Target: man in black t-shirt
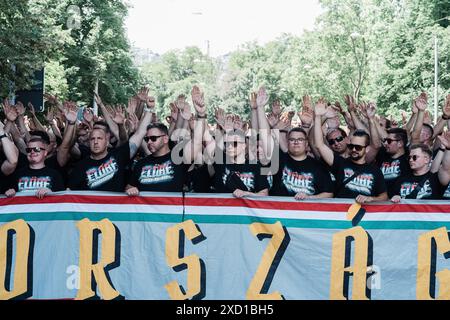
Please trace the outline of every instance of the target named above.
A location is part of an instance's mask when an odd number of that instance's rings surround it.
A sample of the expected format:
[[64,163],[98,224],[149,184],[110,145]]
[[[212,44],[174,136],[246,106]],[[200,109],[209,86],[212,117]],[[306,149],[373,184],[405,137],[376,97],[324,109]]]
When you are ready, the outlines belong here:
[[94,128],[90,133],[90,149],[91,153],[89,157],[83,159],[76,164],[70,175],[68,185],[71,190],[109,191],[118,192],[124,192],[126,184],[126,168],[129,164],[131,159],[135,156],[145,134],[147,125],[151,122],[151,108],[146,107],[138,128],[134,135],[130,137],[129,142],[122,145],[115,149],[108,151],[110,136],[103,128]]
[[366,163],[366,150],[369,144],[370,137],[365,131],[357,130],[350,136],[350,142],[347,146],[351,155],[346,159],[335,155],[331,149],[325,145],[321,128],[322,118],[327,111],[325,102],[321,99],[315,106],[314,135],[316,146],[322,159],[330,166],[332,172],[336,178],[336,185],[335,196],[338,198],[355,198],[358,203],[367,203],[377,201],[384,201],[388,199],[385,183],[380,169]]
[[[432,159],[432,151],[426,144],[417,144],[410,147],[409,162],[412,172],[408,175],[400,177],[397,181],[393,189],[391,201],[397,203],[404,199],[441,199],[448,182],[444,178],[446,169],[444,165],[439,169],[439,173],[432,173],[430,170],[430,163]],[[449,151],[446,150],[447,158],[446,160],[444,155],[444,161],[449,160]]]
[[151,154],[137,162],[133,169],[131,177],[126,188],[126,193],[130,196],[137,196],[140,191],[175,192],[179,192],[183,191],[183,187],[185,180],[187,165],[182,163],[180,164],[175,164],[171,156],[171,151],[169,147],[169,137],[167,127],[161,123],[156,123],[148,126],[146,135],[144,138]]
[[307,149],[308,145],[307,134],[302,128],[297,127],[290,130],[287,136],[288,149],[288,153],[285,153],[280,150],[279,164],[279,169],[274,178],[274,189],[272,194],[276,196],[294,196],[296,200],[325,198],[333,198],[333,187],[330,176],[325,167],[316,160],[307,156]]
[[28,166],[18,169],[13,175],[11,182],[11,188],[4,193],[8,197],[12,197],[18,192],[32,191],[40,199],[44,198],[46,194],[53,191],[54,192],[64,190],[64,185],[62,177],[56,170],[46,167],[45,162],[47,155],[47,150],[48,144],[42,138],[31,138],[26,147]]
[[408,161],[408,153],[406,152],[407,140],[407,134],[405,130],[400,128],[392,128],[387,131],[387,136],[383,141],[383,147],[378,152],[376,156],[376,164],[381,170],[384,177],[389,197],[393,196],[392,193],[397,178],[408,175],[411,172]]

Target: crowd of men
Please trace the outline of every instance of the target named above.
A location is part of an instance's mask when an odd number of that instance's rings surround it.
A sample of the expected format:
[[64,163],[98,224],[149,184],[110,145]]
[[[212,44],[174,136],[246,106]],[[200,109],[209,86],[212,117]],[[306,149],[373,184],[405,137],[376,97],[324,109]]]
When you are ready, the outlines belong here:
[[250,94],[249,103],[250,109],[249,122],[218,107],[214,112],[214,123],[208,123],[208,112],[203,93],[199,87],[194,86],[191,93],[192,105],[183,94],[169,105],[170,115],[165,118],[166,125],[161,122],[155,112],[155,100],[145,87],[129,100],[128,106],[107,106],[97,94],[96,101],[102,116],[96,116],[90,108],[79,109],[74,102],[61,102],[54,96],[46,95],[48,107],[45,124],[41,123],[31,105],[28,110],[19,102],[12,106],[6,98],[3,103],[3,117],[0,123],[1,152],[0,192],[11,198],[18,192],[33,192],[39,199],[52,192],[71,190],[125,192],[130,196],[139,196],[140,192],[152,191],[171,192],[231,193],[238,198],[250,196],[290,196],[298,200],[326,198],[351,198],[360,203],[389,200],[397,204],[403,199],[450,199],[450,93],[447,97],[437,122],[433,125],[427,109],[427,95],[423,93],[413,100],[410,118],[405,111],[401,124],[377,115],[375,103],[356,102],[352,96],[345,96],[346,110],[338,102],[330,103],[321,98],[314,104],[309,96],[303,96],[301,111],[283,111],[280,102],[276,100],[268,107],[269,97],[264,87]]

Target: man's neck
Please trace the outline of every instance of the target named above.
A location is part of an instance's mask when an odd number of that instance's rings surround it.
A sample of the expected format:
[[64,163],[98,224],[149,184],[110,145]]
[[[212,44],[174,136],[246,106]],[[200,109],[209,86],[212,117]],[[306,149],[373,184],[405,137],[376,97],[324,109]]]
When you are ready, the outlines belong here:
[[296,156],[290,153],[289,152],[289,156],[293,159],[297,161],[302,161],[306,159],[307,158],[307,154],[306,153],[299,155]]
[[353,163],[360,165],[366,164],[366,162],[365,157],[363,157],[357,160],[354,160],[350,158]]
[[392,159],[397,159],[404,155],[405,154],[405,150],[404,149],[400,149],[398,152],[392,155],[391,156]]
[[427,166],[422,168],[421,168],[413,171],[414,176],[421,176],[429,172],[430,168]]
[[36,170],[41,169],[45,167],[45,163],[43,162],[41,163],[29,164],[30,169],[32,169]]
[[162,148],[156,152],[151,155],[154,157],[161,157],[167,155],[170,151],[169,147],[164,147]]
[[96,155],[91,154],[91,159],[96,160],[100,160],[104,158],[108,153],[108,151],[106,151],[100,154],[96,154]]

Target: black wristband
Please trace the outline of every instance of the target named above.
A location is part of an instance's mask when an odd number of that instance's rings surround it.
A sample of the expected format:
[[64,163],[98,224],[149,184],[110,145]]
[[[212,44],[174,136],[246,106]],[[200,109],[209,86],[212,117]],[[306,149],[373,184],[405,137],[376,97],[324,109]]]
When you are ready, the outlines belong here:
[[0,135],[0,140],[4,138],[8,137],[6,133],[2,134],[4,135]]
[[201,116],[198,114],[197,113],[197,118],[200,119],[205,119],[208,117],[205,115]]
[[447,116],[443,114],[442,117],[443,120],[450,120],[450,116]]
[[437,150],[444,152],[449,149],[444,148],[440,148]]
[[76,123],[76,121],[68,121],[70,120],[67,121],[69,125],[75,125]]

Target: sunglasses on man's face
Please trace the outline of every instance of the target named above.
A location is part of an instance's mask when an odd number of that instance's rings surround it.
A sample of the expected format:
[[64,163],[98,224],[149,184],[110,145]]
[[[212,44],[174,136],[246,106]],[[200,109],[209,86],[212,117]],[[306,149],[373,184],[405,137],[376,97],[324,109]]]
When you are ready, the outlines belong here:
[[384,140],[383,138],[383,142],[389,144],[390,144],[395,141],[396,141],[396,142],[401,140],[397,140],[389,138],[385,138]]
[[410,156],[408,156],[408,160],[410,161],[412,161],[410,160],[415,161],[419,158],[420,158],[420,156],[414,155]]
[[158,138],[162,137],[163,136],[165,135],[160,135],[158,136],[148,136],[144,137],[144,140],[147,144],[149,141],[150,139],[152,142],[156,142]]
[[357,145],[353,144],[348,144],[347,147],[349,150],[356,150],[358,152],[362,151],[363,148],[366,148],[366,146]]
[[28,147],[25,149],[28,154],[32,152],[37,153],[41,153],[39,152],[46,150],[43,148],[38,147],[34,147],[32,148]]
[[333,144],[338,143],[344,140],[344,137],[342,136],[340,136],[334,139],[329,139],[328,142],[330,146],[335,145]]

